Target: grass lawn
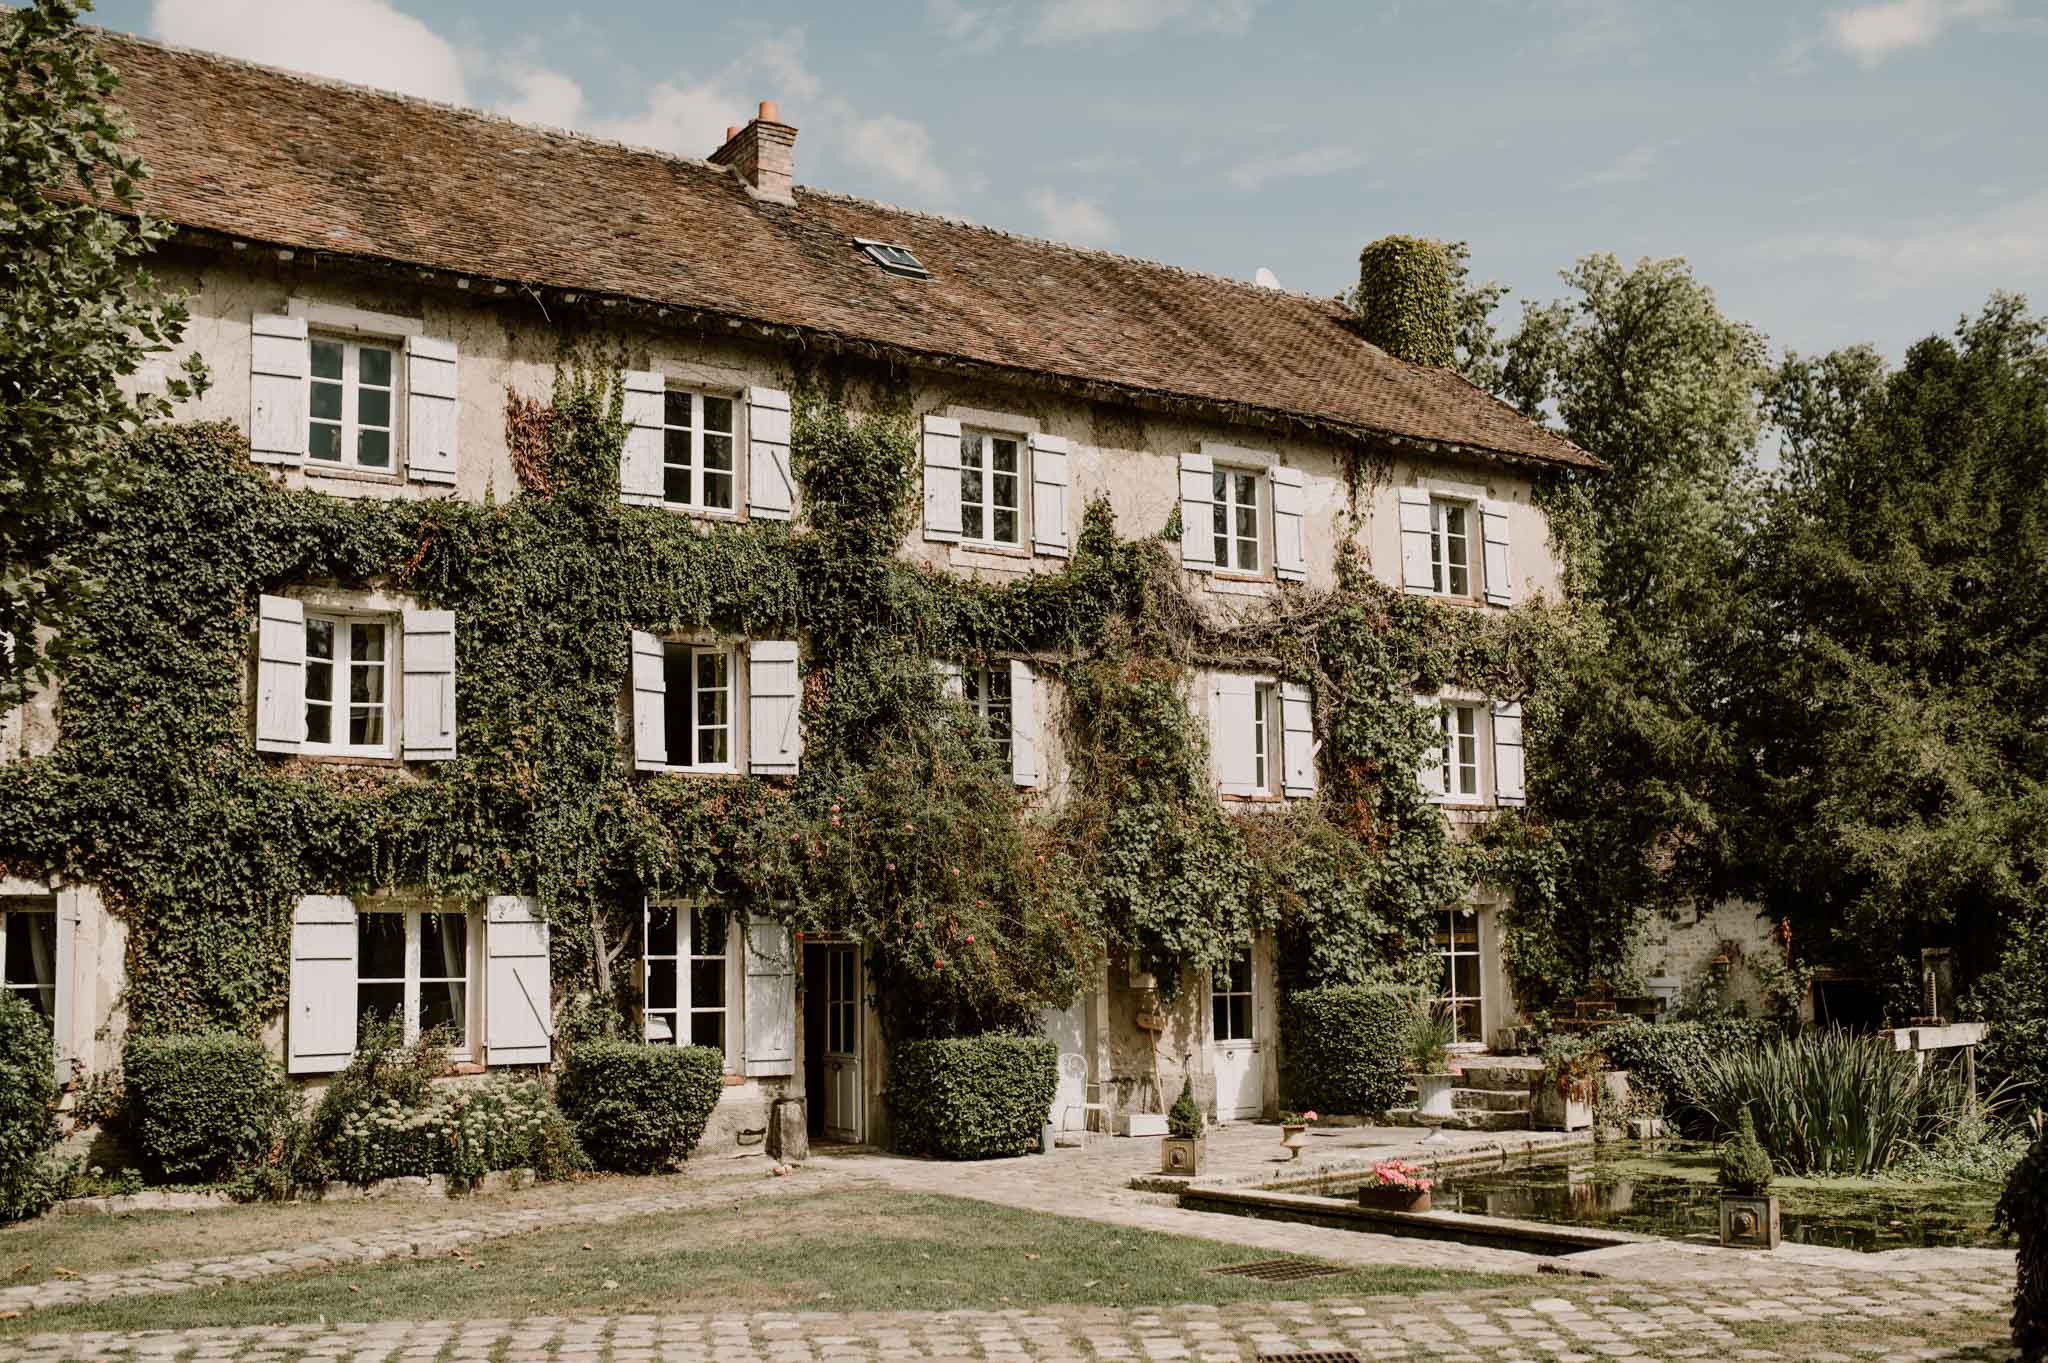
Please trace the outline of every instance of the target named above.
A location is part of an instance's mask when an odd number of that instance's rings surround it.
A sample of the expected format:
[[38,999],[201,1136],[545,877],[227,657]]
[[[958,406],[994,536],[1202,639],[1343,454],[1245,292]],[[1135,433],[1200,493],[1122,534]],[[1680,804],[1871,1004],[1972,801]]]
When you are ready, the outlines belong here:
[[811,1308],[847,1311],[1202,1303],[1528,1285],[1525,1278],[1430,1269],[1374,1268],[1280,1285],[1209,1275],[1208,1268],[1275,1256],[1212,1241],[1139,1231],[948,1197],[858,1187],[737,1208],[713,1207],[641,1217],[601,1227],[554,1230],[490,1241],[461,1254],[273,1278],[240,1285],[40,1312],[0,1324],[0,1337],[42,1331],[167,1329],[302,1322],[516,1317],[523,1314],[625,1313]]

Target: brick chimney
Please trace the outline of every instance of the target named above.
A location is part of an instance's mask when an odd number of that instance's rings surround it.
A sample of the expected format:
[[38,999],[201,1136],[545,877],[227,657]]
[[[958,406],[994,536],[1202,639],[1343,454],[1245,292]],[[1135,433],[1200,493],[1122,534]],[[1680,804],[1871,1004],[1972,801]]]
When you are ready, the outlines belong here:
[[779,120],[779,111],[774,101],[761,101],[757,117],[742,128],[728,128],[726,141],[709,158],[713,163],[733,167],[756,199],[793,206],[794,145],[798,129]]

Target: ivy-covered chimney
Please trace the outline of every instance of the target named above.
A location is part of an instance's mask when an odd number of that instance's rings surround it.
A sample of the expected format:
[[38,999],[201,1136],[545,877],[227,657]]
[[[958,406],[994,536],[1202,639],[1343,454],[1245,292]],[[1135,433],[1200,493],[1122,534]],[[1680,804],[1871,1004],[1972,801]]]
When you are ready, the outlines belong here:
[[1452,304],[1451,257],[1440,241],[1403,235],[1390,235],[1368,245],[1360,253],[1360,278],[1357,300],[1358,323],[1366,339],[1398,358],[1419,364],[1450,368],[1455,362],[1456,327]]

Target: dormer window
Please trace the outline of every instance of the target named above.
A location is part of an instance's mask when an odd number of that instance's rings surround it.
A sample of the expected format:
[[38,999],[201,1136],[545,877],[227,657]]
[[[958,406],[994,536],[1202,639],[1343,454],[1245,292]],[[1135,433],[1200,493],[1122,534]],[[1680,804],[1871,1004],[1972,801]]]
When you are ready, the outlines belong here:
[[922,279],[930,277],[930,272],[908,247],[865,239],[854,239],[864,252],[887,272],[904,277]]

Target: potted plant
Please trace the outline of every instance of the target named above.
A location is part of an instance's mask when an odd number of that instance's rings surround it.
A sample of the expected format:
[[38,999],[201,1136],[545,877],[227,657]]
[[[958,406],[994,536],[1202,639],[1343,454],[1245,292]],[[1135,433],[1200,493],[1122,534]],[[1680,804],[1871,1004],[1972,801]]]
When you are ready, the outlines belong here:
[[1162,1172],[1176,1175],[1193,1176],[1199,1173],[1205,1149],[1203,1116],[1192,1094],[1191,1080],[1184,1078],[1183,1089],[1167,1114],[1167,1134],[1162,1139]]
[[1454,1019],[1449,1009],[1440,1003],[1420,1002],[1411,1017],[1409,1037],[1409,1061],[1415,1074],[1417,1089],[1417,1114],[1422,1117],[1446,1119],[1456,1115],[1452,1100],[1455,1077],[1449,1065],[1449,1048],[1455,1037]]
[[1421,1167],[1398,1159],[1375,1162],[1370,1177],[1360,1186],[1360,1206],[1374,1210],[1402,1212],[1421,1212],[1430,1210],[1433,1181]]
[[1546,1129],[1570,1131],[1586,1129],[1592,1125],[1595,1088],[1601,1067],[1601,1056],[1589,1037],[1561,1033],[1547,1038],[1542,1045],[1543,1068],[1537,1087],[1537,1126]]
[[1718,1177],[1720,1191],[1720,1238],[1722,1245],[1732,1247],[1776,1249],[1780,1242],[1779,1199],[1768,1192],[1775,1173],[1770,1159],[1758,1140],[1750,1110],[1746,1105],[1740,1110],[1738,1130],[1722,1147]]
[[1318,1120],[1318,1114],[1312,1110],[1302,1112],[1282,1112],[1281,1117],[1283,1132],[1282,1145],[1290,1151],[1290,1159],[1298,1160],[1302,1149],[1306,1144],[1305,1133],[1309,1125]]

